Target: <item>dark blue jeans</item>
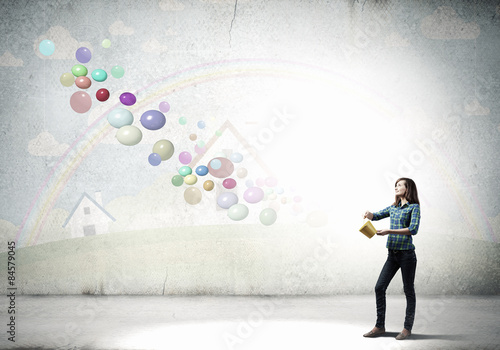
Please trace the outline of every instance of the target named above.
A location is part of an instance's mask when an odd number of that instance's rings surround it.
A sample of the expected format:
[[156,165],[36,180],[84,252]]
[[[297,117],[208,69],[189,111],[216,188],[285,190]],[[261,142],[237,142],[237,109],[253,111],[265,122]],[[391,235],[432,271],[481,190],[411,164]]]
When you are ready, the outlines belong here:
[[414,322],[416,303],[414,284],[415,274],[417,262],[416,256],[414,250],[389,250],[387,259],[383,267],[375,287],[377,311],[377,318],[376,327],[381,328],[385,327],[386,301],[386,291],[392,279],[398,270],[401,269],[401,271],[407,304],[404,326],[407,330],[411,330]]

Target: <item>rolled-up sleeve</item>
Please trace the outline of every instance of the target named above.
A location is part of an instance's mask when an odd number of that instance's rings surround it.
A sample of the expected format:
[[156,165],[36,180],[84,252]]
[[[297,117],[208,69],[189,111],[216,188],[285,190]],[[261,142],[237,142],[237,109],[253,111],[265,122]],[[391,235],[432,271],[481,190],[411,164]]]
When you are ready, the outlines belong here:
[[418,231],[420,222],[420,208],[418,204],[414,204],[411,215],[411,219],[410,224],[408,228],[410,232],[412,235],[416,235]]
[[377,212],[373,213],[373,219],[371,220],[376,221],[390,216],[390,210],[391,206],[390,206],[386,208]]

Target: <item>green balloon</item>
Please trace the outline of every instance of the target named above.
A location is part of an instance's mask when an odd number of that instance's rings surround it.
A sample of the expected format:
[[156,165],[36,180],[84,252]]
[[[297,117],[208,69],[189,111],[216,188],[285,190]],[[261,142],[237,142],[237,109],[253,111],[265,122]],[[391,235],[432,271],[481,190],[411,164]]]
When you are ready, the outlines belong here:
[[228,213],[229,218],[235,221],[239,221],[244,219],[248,216],[249,212],[249,211],[248,207],[243,204],[239,203],[233,205],[228,209]]
[[184,181],[183,177],[180,175],[174,175],[171,181],[173,185],[177,187],[182,185]]
[[264,225],[268,226],[274,224],[277,218],[277,214],[275,210],[271,208],[267,208],[262,210],[259,216],[260,222]]
[[120,66],[117,65],[117,66],[112,67],[111,71],[111,75],[115,78],[122,78],[124,75],[124,68]]
[[185,176],[192,174],[192,169],[188,166],[182,166],[178,171],[180,175]]
[[88,73],[88,71],[86,67],[80,64],[77,64],[72,67],[72,74],[76,77],[82,76],[86,76]]

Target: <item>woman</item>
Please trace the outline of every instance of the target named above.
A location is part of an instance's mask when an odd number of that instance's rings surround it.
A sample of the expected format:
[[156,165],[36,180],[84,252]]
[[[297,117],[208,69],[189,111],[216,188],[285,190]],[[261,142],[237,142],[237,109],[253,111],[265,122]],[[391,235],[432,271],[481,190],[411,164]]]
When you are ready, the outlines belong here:
[[367,337],[375,337],[385,333],[386,290],[397,271],[401,268],[402,276],[407,303],[404,329],[397,335],[396,340],[403,340],[410,336],[412,327],[414,322],[416,302],[414,283],[417,260],[415,253],[415,247],[412,241],[412,236],[417,234],[420,221],[420,208],[417,190],[414,181],[408,178],[399,178],[395,184],[395,202],[390,206],[376,213],[366,212],[363,217],[374,221],[382,219],[390,216],[390,229],[377,230],[377,235],[383,236],[388,235],[386,247],[388,248],[388,257],[383,267],[375,287],[377,312],[377,319],[375,327],[369,332],[362,336]]

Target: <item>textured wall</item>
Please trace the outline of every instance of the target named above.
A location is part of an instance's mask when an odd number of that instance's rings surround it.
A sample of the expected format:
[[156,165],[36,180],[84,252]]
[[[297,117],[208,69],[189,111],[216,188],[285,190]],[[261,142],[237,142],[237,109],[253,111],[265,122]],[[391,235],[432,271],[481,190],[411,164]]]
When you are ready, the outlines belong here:
[[[393,201],[393,181],[402,175],[416,180],[422,205],[422,224],[416,240],[419,262],[417,277],[422,293],[498,293],[498,244],[500,237],[499,164],[499,33],[500,7],[493,1],[233,1],[218,0],[90,1],[0,1],[0,111],[1,145],[0,250],[6,260],[7,242],[17,241],[18,283],[23,293],[148,293],[310,294],[370,292],[385,255],[384,238],[367,239],[358,232],[361,212],[382,209]],[[191,186],[202,201],[190,205],[189,185],[174,186],[170,181],[182,165],[181,152],[189,152],[193,158],[189,166],[207,165],[213,157],[223,155],[234,160],[236,188],[225,190],[221,178],[209,174]],[[99,190],[102,196],[101,209],[111,217],[106,235],[74,239],[66,225],[83,193],[93,199]],[[91,78],[92,86],[86,90],[93,104],[87,112],[77,113],[69,100],[81,88],[61,85],[60,77],[78,63],[74,53],[82,46],[90,49],[93,58],[86,65],[90,73],[101,68],[109,74],[103,83]],[[133,147],[121,144],[107,118],[111,110],[121,106],[133,112],[135,126],[142,131],[142,141]],[[250,213],[241,223],[233,220],[216,203],[221,192],[234,192]],[[150,131],[139,122],[144,111],[158,109],[161,102],[170,103],[164,128]],[[171,140],[176,150],[171,158],[154,167],[147,161],[154,144],[161,139]],[[336,244],[317,268],[306,267],[316,252],[319,237],[332,237]],[[250,185],[262,188],[267,196],[257,204],[248,203],[243,194]],[[276,224],[266,227],[260,221],[260,212],[268,207],[277,212]],[[127,262],[127,283],[114,284],[113,270]],[[138,103],[127,107],[119,102],[121,92],[134,92]],[[107,88],[112,96],[103,103],[94,98],[98,88]],[[51,40],[56,50],[49,55],[38,47],[43,40]],[[201,187],[206,178],[215,181],[215,190],[207,191]],[[125,70],[122,78],[111,69],[117,65]],[[375,223],[379,229],[388,221]],[[6,282],[5,268],[0,275]]]

